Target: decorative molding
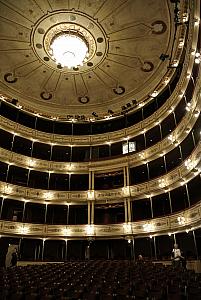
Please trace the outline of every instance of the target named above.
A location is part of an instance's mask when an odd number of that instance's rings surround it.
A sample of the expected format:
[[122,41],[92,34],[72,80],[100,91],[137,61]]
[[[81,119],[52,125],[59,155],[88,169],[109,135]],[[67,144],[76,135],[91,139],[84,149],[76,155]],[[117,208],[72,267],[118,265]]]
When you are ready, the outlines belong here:
[[[201,141],[197,146],[188,158],[178,167],[174,169],[170,172],[164,175],[149,181],[136,185],[130,186],[130,196],[136,200],[160,194],[165,191],[169,191],[187,182],[197,175],[201,172]],[[35,202],[46,203],[46,201],[53,203],[60,204],[65,204],[86,203],[87,199],[87,191],[73,192],[37,189],[26,187],[14,185],[0,181],[0,192],[2,196],[10,197],[14,199],[18,199],[23,201],[25,199]],[[94,193],[94,197],[96,202],[103,203],[111,203],[122,202],[124,197],[128,197],[125,194],[124,188],[117,188],[119,189],[103,190],[96,190]]]
[[[192,98],[190,111],[187,112],[177,127],[167,137],[150,147],[142,151],[128,155],[123,155],[117,158],[109,158],[106,160],[93,161],[85,162],[63,162],[49,161],[33,158],[23,155],[1,148],[0,149],[0,160],[5,162],[14,164],[20,167],[28,168],[32,168],[39,171],[47,172],[64,173],[68,172],[75,173],[87,173],[90,171],[103,171],[116,169],[120,169],[128,164],[131,167],[138,166],[144,161],[149,162],[159,157],[159,153],[166,153],[170,151],[176,147],[173,141],[180,143],[185,139],[188,134],[190,130],[194,125],[199,115],[195,113],[199,111],[199,107],[201,102],[200,89],[199,89],[196,96]],[[189,128],[189,130],[185,129]]]
[[[29,138],[30,136],[39,142],[44,143],[53,143],[59,145],[80,145],[78,146],[99,145],[105,143],[109,141],[114,143],[126,137],[134,137],[140,134],[143,129],[148,130],[155,126],[156,121],[160,120],[161,123],[168,115],[170,110],[174,109],[181,99],[190,80],[187,75],[191,73],[194,61],[194,57],[191,53],[192,45],[188,45],[188,54],[185,60],[181,76],[179,81],[174,91],[165,104],[149,117],[142,121],[128,128],[112,132],[102,134],[92,135],[72,136],[68,136],[56,134],[47,133],[43,132],[33,129],[29,128],[0,116],[0,122],[2,129],[6,130],[10,132],[14,132],[19,135],[25,138]],[[196,47],[195,42],[192,46]],[[196,89],[198,92],[198,88],[196,84]],[[5,98],[2,94],[1,98]]]
[[59,239],[90,238],[111,238],[115,237],[117,238],[128,237],[153,236],[165,234],[174,234],[178,232],[193,230],[201,226],[201,202],[184,211],[164,217],[151,219],[151,220],[117,224],[99,225],[54,225],[34,224],[0,220],[0,235],[23,237],[29,237],[51,239]]

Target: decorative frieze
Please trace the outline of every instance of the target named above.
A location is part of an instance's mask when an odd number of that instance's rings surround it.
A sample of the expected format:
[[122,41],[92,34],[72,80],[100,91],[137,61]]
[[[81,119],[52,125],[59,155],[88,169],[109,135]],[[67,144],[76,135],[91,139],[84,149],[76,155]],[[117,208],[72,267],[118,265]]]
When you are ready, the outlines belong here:
[[[201,142],[200,142],[189,157],[179,166],[168,173],[158,178],[139,184],[128,187],[106,190],[95,190],[93,193],[95,201],[102,203],[113,202],[121,202],[125,197],[129,197],[129,195],[136,200],[139,199],[149,197],[163,193],[162,185],[165,181],[165,190],[170,190],[187,182],[200,172],[201,148]],[[43,202],[47,201],[53,203],[69,203],[73,204],[86,202],[88,199],[88,191],[73,192],[63,191],[50,191],[14,185],[3,182],[0,182],[0,193],[4,196],[8,196],[17,199],[24,200],[25,198],[32,201]],[[129,194],[128,196],[127,190],[129,187]],[[187,164],[190,161],[194,163]]]
[[199,115],[199,114],[195,118],[195,112],[201,101],[200,96],[197,96],[196,100],[192,100],[192,109],[185,115],[183,119],[172,133],[162,140],[154,145],[140,152],[127,156],[127,155],[116,158],[113,158],[105,160],[88,162],[78,162],[73,163],[68,162],[64,163],[64,162],[47,161],[39,159],[32,158],[1,148],[0,149],[0,157],[1,161],[7,162],[21,167],[28,168],[33,168],[33,169],[45,172],[66,173],[88,173],[89,171],[93,171],[97,172],[101,171],[105,171],[109,168],[110,170],[116,169],[120,169],[125,166],[129,164],[130,168],[131,167],[139,165],[146,160],[146,162],[156,159],[160,153],[166,153],[170,151],[175,148],[174,141],[181,143],[185,138],[188,134],[187,128],[192,128],[194,125]]
[[56,225],[35,224],[6,221],[0,220],[0,234],[3,235],[44,238],[60,238],[64,239],[83,238],[92,237],[90,238],[110,237],[135,236],[133,237],[142,236],[150,236],[164,234],[171,234],[182,231],[190,231],[201,225],[201,201],[198,204],[182,212],[165,217],[152,219],[148,221],[129,222],[127,223],[104,225]]

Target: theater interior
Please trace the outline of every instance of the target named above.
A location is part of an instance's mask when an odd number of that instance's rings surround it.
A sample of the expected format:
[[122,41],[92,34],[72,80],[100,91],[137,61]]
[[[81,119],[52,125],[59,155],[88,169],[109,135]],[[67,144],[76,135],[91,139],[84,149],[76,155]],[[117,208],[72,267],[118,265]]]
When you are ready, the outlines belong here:
[[[61,299],[110,300],[139,299],[154,300],[201,299],[201,96],[201,51],[200,0],[0,0],[0,300],[32,300]],[[179,252],[178,265],[174,264],[178,248]]]

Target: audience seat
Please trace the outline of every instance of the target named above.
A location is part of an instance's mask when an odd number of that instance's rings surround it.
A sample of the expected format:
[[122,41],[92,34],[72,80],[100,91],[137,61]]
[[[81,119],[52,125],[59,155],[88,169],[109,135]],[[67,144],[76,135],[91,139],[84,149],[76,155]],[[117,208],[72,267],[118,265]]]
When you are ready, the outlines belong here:
[[181,269],[175,269],[171,266],[163,266],[162,264],[142,263],[138,263],[126,260],[119,261],[113,260],[91,260],[87,261],[71,261],[59,264],[52,263],[14,267],[0,270],[0,300],[91,300],[122,300],[126,299],[145,300],[178,300],[191,299],[196,300],[201,299],[201,274],[197,274],[193,271]]

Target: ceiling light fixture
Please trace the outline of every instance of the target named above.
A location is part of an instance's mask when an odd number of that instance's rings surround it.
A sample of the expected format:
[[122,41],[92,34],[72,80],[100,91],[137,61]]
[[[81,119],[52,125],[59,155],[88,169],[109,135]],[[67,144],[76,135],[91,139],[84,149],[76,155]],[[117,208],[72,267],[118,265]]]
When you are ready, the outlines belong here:
[[87,42],[82,36],[77,34],[73,32],[64,32],[62,33],[57,35],[52,39],[50,47],[52,51],[52,55],[55,61],[63,67],[73,68],[83,64],[86,59],[87,59],[88,55],[88,46]]

